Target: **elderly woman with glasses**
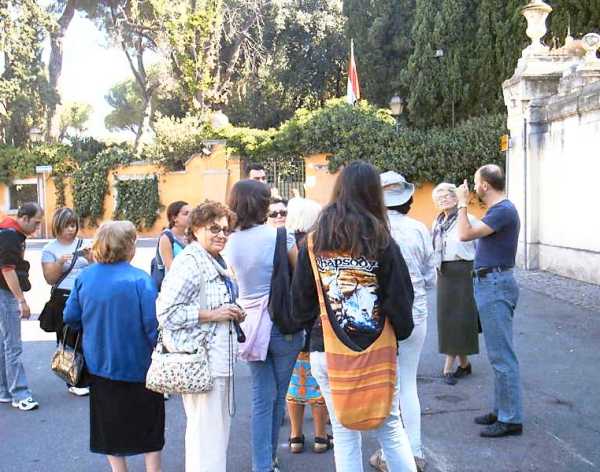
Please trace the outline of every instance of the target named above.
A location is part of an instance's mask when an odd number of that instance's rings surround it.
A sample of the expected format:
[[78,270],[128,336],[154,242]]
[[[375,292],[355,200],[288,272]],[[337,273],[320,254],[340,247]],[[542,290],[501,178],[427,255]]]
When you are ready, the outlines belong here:
[[83,352],[87,368],[91,377],[90,400],[90,448],[93,453],[106,454],[113,472],[127,472],[126,456],[144,453],[147,472],[160,472],[160,452],[164,445],[164,426],[165,416],[163,396],[145,388],[145,379],[157,337],[157,325],[155,304],[156,290],[150,275],[130,263],[135,254],[136,230],[130,221],[112,221],[103,223],[97,231],[92,248],[92,255],[95,263],[84,270],[75,281],[64,311],[64,323],[83,331]]
[[[438,277],[437,290],[437,315],[439,352],[446,355],[443,373],[445,382],[450,385],[456,385],[457,379],[471,374],[472,368],[467,356],[479,353],[478,335],[479,329],[478,314],[474,299],[471,273],[475,254],[475,246],[473,241],[464,242],[459,239],[457,228],[458,200],[456,194],[456,185],[441,182],[432,192],[432,199],[440,211],[433,223],[433,244]],[[468,217],[472,225],[477,224],[477,219],[469,213]],[[456,357],[460,360],[457,369],[452,371]]]
[[158,302],[157,312],[165,347],[171,352],[196,352],[202,341],[207,337],[211,372],[214,379],[214,387],[209,393],[182,394],[187,421],[185,440],[185,467],[188,472],[202,471],[225,472],[230,428],[229,393],[233,374],[233,365],[238,352],[233,322],[242,322],[246,316],[235,303],[237,289],[225,262],[220,255],[233,229],[236,219],[234,213],[221,203],[208,200],[192,210],[190,217],[190,243],[175,259],[164,280]]

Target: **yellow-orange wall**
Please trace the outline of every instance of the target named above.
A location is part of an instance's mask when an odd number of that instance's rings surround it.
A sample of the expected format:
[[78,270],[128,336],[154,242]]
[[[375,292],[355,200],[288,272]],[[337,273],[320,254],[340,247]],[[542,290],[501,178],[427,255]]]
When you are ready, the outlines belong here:
[[[183,200],[196,205],[207,199],[225,202],[232,186],[243,177],[241,161],[235,157],[228,156],[224,144],[213,145],[213,151],[210,156],[194,155],[186,164],[185,171],[165,173],[153,164],[144,162],[118,168],[108,176],[108,189],[104,204],[104,219],[111,219],[116,204],[115,185],[115,176],[145,176],[158,175],[160,200],[163,207],[157,220],[152,228],[139,232],[140,237],[150,237],[158,235],[166,225],[166,208],[172,201]],[[317,154],[306,158],[306,174],[305,193],[306,197],[317,201],[323,205],[329,201],[337,176],[328,171],[326,154]],[[409,215],[430,227],[437,213],[431,198],[431,194],[434,184],[426,183],[418,186],[414,196],[414,202]],[[44,177],[45,189],[45,221],[41,236],[50,238],[51,218],[56,208],[55,188],[51,175]],[[468,212],[480,218],[486,210],[473,199]],[[67,178],[66,193],[66,203],[69,208],[73,206],[71,183]],[[4,186],[0,184],[0,208],[4,208],[6,192]],[[83,228],[81,234],[85,237],[92,237],[96,228]]]
[[[318,202],[324,206],[329,200],[338,174],[331,174],[327,168],[327,154],[318,154],[306,158],[306,175],[305,196]],[[433,203],[431,195],[433,189],[437,183],[426,183],[418,185],[413,198],[414,202],[408,215],[424,223],[427,227],[431,227],[431,225],[438,212]],[[472,198],[468,211],[476,217],[481,218],[485,212],[485,208],[478,203],[476,198]]]
[[[132,176],[137,177],[158,175],[160,201],[163,206],[158,219],[152,228],[139,232],[140,237],[148,237],[158,235],[166,223],[166,208],[170,202],[183,199],[193,205],[197,205],[207,199],[225,201],[230,188],[241,178],[241,165],[239,159],[228,157],[224,144],[214,145],[211,156],[195,155],[186,163],[185,171],[171,172],[164,172],[152,163],[138,163],[117,169],[108,175],[108,191],[105,197],[104,206],[104,219],[110,219],[116,206],[115,183],[115,177]],[[52,215],[56,209],[55,187],[51,176],[45,176],[45,199],[44,203],[45,215],[45,234],[40,235],[51,238],[50,230]],[[67,178],[66,193],[66,206],[73,207],[72,189],[71,182]],[[92,237],[96,228],[82,228],[81,236]],[[4,186],[0,185],[0,207],[4,208],[5,202],[5,195]]]

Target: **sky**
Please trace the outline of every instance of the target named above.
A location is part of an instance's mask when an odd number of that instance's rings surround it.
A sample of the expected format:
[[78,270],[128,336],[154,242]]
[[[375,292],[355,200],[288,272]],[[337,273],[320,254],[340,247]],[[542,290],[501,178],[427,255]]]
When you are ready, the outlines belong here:
[[[104,118],[112,109],[104,99],[109,90],[115,83],[132,77],[132,73],[124,53],[120,48],[112,47],[105,47],[106,41],[104,36],[91,21],[77,13],[73,19],[67,31],[64,42],[63,68],[59,83],[59,88],[63,102],[77,101],[90,104],[93,109],[91,118],[87,124],[88,130],[87,134],[99,138],[105,138],[110,135],[116,135],[106,130],[104,124]],[[119,138],[132,137],[131,133],[118,133]],[[47,46],[44,59],[46,64],[49,56],[49,48]]]

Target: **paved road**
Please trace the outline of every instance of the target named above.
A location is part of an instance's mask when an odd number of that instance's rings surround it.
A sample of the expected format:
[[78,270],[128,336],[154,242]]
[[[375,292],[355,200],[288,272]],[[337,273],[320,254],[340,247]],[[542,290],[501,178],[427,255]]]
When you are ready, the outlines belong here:
[[[532,471],[555,472],[600,470],[600,377],[597,372],[600,361],[600,306],[581,307],[554,298],[562,287],[553,279],[552,292],[543,293],[542,275],[536,279],[535,291],[523,287],[515,321],[516,343],[522,367],[526,419],[524,436],[492,440],[479,438],[477,426],[472,423],[472,417],[487,411],[492,390],[492,376],[483,345],[481,354],[472,358],[474,374],[454,387],[443,384],[439,378],[443,358],[438,354],[435,315],[430,316],[427,338],[419,371],[419,386],[423,412],[423,437],[431,472],[503,472]],[[88,401],[68,394],[60,381],[49,372],[48,361],[54,347],[52,336],[38,330],[36,322],[23,322],[25,344],[23,357],[32,388],[42,407],[34,412],[20,412],[7,405],[0,405],[0,472],[104,471],[108,469],[104,458],[88,452]],[[249,375],[246,367],[241,363],[236,370],[237,412],[232,426],[228,472],[249,472]],[[183,471],[183,444],[185,421],[180,399],[175,397],[167,403],[167,443],[163,455],[164,471]],[[317,472],[334,470],[332,453],[317,455],[310,452],[292,456],[284,443],[280,453],[282,470],[292,472],[308,471]],[[36,269],[33,274],[35,290],[29,296],[34,312],[42,306],[49,290],[42,288],[40,271]],[[153,250],[147,245],[138,250],[134,264],[147,268]],[[366,471],[368,454],[376,448],[372,435],[366,434],[363,448]],[[27,252],[33,268],[39,267],[39,248]],[[142,458],[132,458],[130,471],[143,471]],[[307,438],[312,437],[311,419],[306,419]],[[281,435],[283,443],[288,435],[287,424]]]

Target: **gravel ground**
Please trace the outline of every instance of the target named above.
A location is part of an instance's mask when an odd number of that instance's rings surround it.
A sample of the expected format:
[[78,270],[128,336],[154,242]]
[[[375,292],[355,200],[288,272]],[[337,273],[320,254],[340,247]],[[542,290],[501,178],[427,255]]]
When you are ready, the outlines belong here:
[[596,312],[600,312],[600,286],[568,278],[543,271],[526,271],[521,269],[517,269],[516,276],[519,286],[545,295],[551,298],[567,302]]

